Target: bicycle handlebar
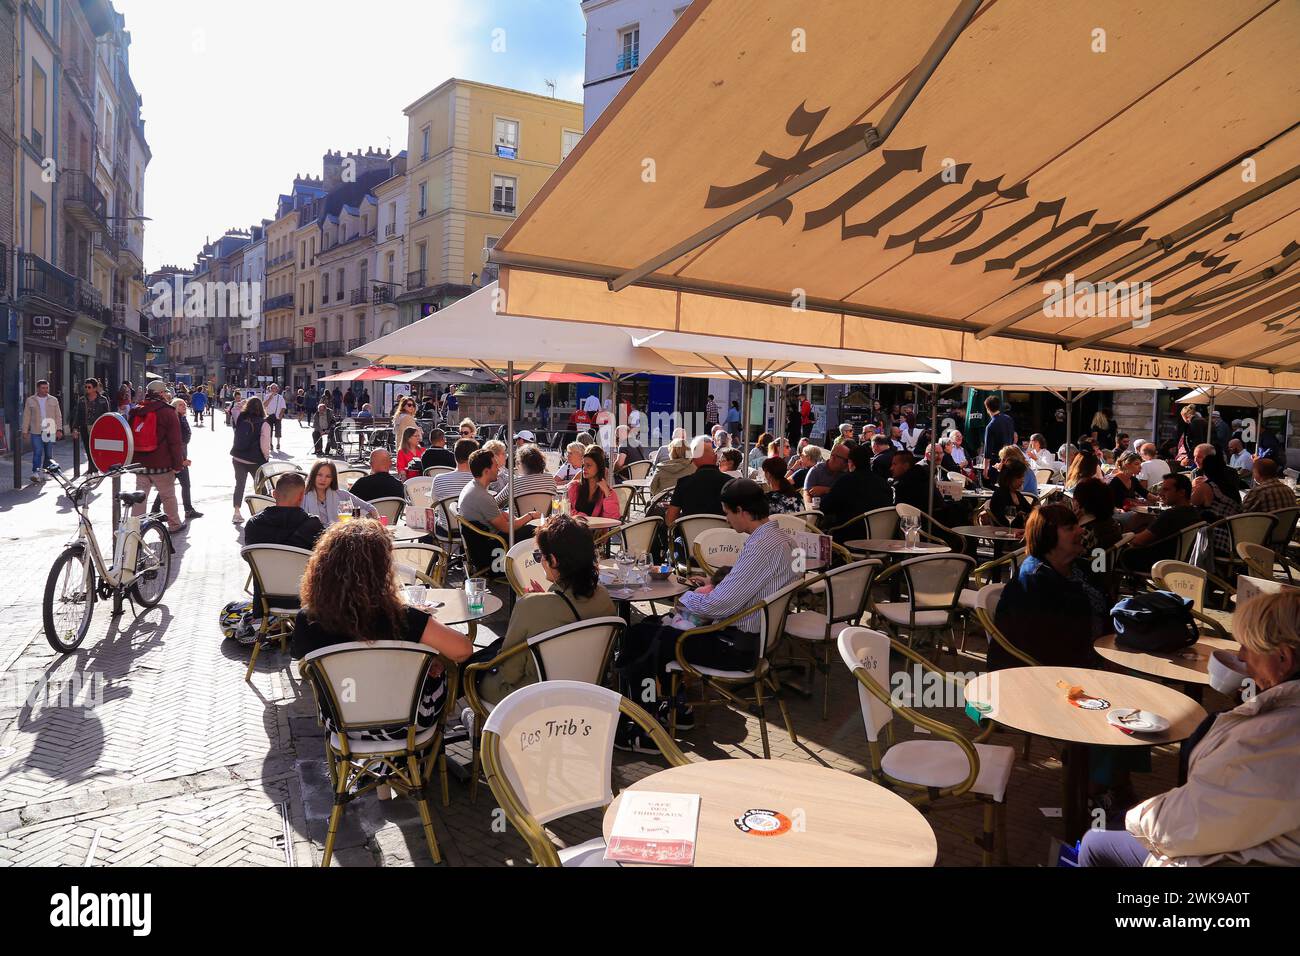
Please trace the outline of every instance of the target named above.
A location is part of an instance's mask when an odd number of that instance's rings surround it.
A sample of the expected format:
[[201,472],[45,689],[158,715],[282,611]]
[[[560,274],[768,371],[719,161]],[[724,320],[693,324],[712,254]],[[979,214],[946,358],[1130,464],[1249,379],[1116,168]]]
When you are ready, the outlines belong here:
[[143,472],[147,470],[146,466],[139,464],[119,465],[102,472],[91,472],[83,477],[79,486],[73,484],[74,480],[66,477],[62,470],[56,462],[51,462],[46,465],[44,470],[58,481],[75,503],[78,498],[86,492],[95,488],[105,479]]

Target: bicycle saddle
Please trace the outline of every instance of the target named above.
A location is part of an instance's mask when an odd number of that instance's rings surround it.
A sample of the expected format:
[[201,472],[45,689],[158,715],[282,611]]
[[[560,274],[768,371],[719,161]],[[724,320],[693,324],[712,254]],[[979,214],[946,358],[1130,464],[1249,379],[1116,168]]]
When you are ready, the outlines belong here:
[[120,492],[117,499],[124,505],[132,506],[144,502],[147,497],[147,491]]

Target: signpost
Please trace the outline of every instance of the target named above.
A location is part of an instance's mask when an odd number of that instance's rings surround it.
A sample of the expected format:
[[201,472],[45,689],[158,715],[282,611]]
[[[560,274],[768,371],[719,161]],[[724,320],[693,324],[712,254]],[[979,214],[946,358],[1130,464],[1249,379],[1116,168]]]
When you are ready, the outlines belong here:
[[[90,428],[90,457],[96,467],[103,473],[114,467],[132,463],[134,451],[133,436],[127,418],[119,413],[102,414]],[[112,479],[112,525],[116,533],[121,517],[119,499],[121,480],[119,475]]]

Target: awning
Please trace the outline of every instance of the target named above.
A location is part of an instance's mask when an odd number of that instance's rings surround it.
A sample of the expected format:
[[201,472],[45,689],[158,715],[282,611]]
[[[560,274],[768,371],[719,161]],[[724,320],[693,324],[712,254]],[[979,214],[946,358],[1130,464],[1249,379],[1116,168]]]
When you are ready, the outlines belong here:
[[[491,253],[511,313],[551,319],[759,340],[793,347],[888,352],[1009,367],[1255,387],[1300,387],[1300,84],[1300,4],[1275,0],[1169,3],[1099,0],[1089,4],[996,2],[968,3],[899,3],[892,0],[763,0],[695,0]],[[1123,283],[1085,296],[1086,283]]]
[[1283,410],[1300,411],[1300,393],[1237,388],[1211,390],[1199,389],[1191,391],[1176,400],[1181,404],[1208,404],[1212,402],[1215,406],[1230,407],[1269,408]]
[[320,377],[319,382],[342,382],[392,380],[401,374],[396,370],[372,365],[367,367],[348,370],[335,373],[328,376]]
[[399,374],[388,381],[392,384],[483,384],[492,381],[487,375],[476,370],[459,371],[433,368],[435,369],[419,369]]

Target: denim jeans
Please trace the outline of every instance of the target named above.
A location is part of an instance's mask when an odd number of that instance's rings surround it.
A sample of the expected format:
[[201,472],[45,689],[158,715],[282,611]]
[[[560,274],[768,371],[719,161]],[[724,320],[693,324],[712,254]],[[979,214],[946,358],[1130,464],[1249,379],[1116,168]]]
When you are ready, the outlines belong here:
[[1092,829],[1085,834],[1079,852],[1079,865],[1085,867],[1141,867],[1149,854],[1146,847],[1126,830],[1110,830]]
[[43,474],[44,465],[54,461],[54,442],[46,442],[41,435],[33,433],[31,437],[33,452],[32,474]]

